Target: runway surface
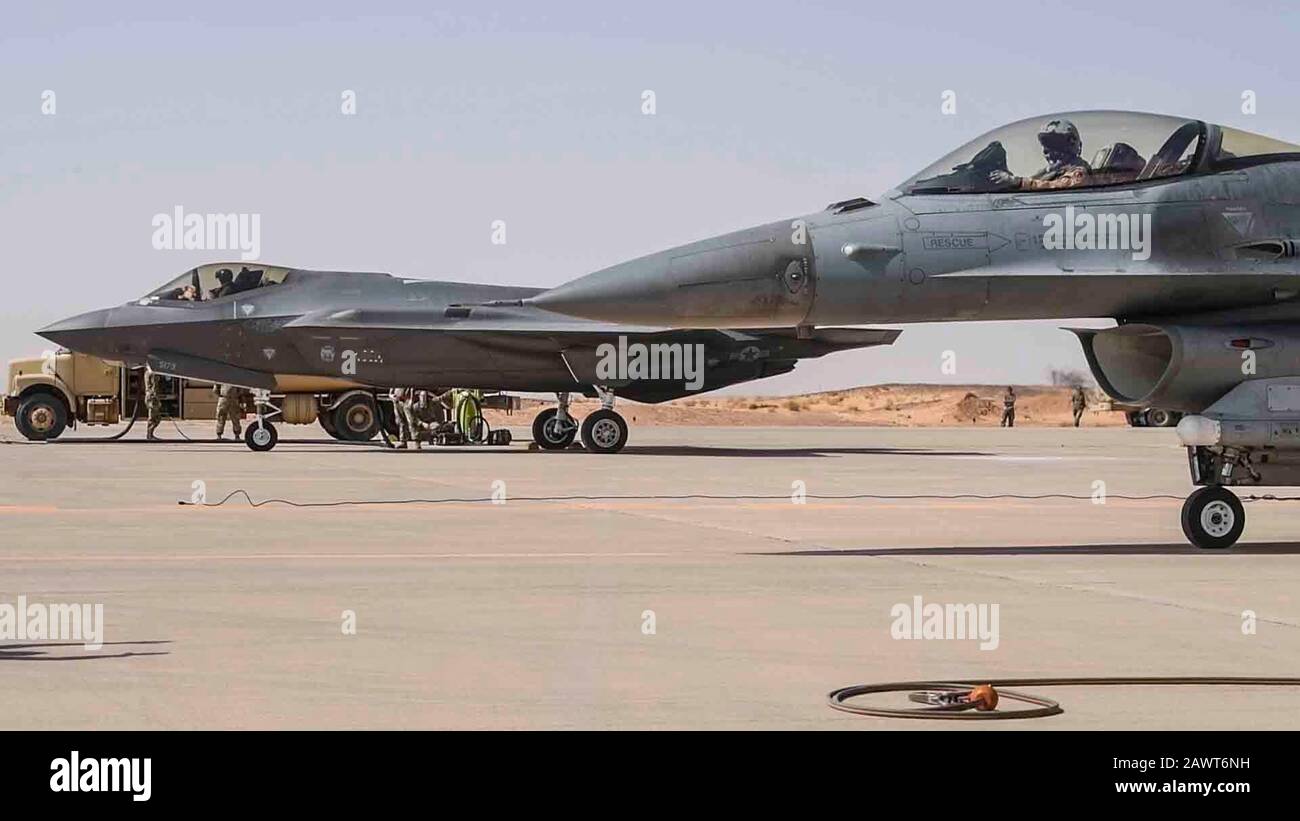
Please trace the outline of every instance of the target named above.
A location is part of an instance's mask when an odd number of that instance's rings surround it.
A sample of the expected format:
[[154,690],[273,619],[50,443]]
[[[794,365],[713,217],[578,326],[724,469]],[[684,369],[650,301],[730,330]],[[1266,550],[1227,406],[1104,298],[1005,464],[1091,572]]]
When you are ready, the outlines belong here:
[[[831,711],[823,700],[832,688],[870,681],[982,677],[1169,675],[1300,676],[1300,502],[1248,503],[1244,541],[1226,553],[1198,551],[1183,542],[1177,500],[1122,501],[1111,496],[1189,492],[1185,455],[1169,430],[785,428],[633,428],[631,443],[621,455],[530,452],[526,440],[506,448],[401,451],[332,442],[314,427],[284,428],[276,451],[256,455],[238,443],[187,442],[166,425],[167,443],[0,445],[0,601],[103,603],[106,644],[98,652],[52,642],[0,641],[0,728],[717,728],[923,729],[951,723],[862,718]],[[1067,712],[1053,718],[980,724],[980,728],[1300,728],[1295,690],[1051,688]],[[983,651],[979,639],[894,639],[892,608],[922,603],[998,605],[997,647]],[[256,497],[305,501],[506,497],[506,502],[312,508],[177,505],[203,490],[212,502],[241,487]],[[1107,501],[806,500],[786,498],[802,484],[808,494],[1096,494],[1104,485]],[[519,497],[567,495],[694,495],[779,495],[782,499],[521,501]],[[189,437],[211,436],[208,424],[186,424]],[[355,614],[355,635],[345,631],[345,610]],[[0,434],[18,440],[7,419]]]

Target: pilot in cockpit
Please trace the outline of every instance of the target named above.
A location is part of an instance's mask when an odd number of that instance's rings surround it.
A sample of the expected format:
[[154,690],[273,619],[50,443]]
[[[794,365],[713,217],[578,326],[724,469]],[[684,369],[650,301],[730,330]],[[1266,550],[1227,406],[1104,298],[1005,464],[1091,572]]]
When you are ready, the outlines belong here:
[[1021,177],[1004,170],[997,170],[989,173],[989,180],[1003,190],[1046,190],[1072,188],[1086,184],[1091,170],[1087,162],[1081,157],[1082,143],[1078,130],[1071,121],[1062,119],[1049,121],[1039,131],[1037,136],[1048,165],[1032,177]]
[[216,272],[216,278],[218,282],[218,286],[209,293],[208,299],[216,299],[231,292],[233,274],[231,270],[227,268],[222,268]]

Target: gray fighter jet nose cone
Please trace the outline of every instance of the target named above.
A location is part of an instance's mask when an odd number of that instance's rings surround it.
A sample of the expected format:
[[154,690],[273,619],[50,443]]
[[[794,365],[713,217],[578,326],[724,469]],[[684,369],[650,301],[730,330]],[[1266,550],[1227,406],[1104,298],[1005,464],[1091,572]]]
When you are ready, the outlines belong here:
[[81,314],[61,320],[36,331],[38,335],[70,350],[85,353],[95,353],[102,350],[107,336],[106,330],[111,326],[112,309],[101,309]]
[[701,241],[604,269],[528,299],[529,303],[544,309],[590,319],[624,323],[667,324],[677,327],[766,327],[799,325],[810,312],[815,288],[811,239],[801,223],[778,222]]
[[640,317],[662,309],[670,300],[673,290],[667,280],[666,260],[661,264],[653,258],[646,258],[599,271],[562,285],[528,299],[528,303],[544,309],[573,316],[622,323],[640,323]]

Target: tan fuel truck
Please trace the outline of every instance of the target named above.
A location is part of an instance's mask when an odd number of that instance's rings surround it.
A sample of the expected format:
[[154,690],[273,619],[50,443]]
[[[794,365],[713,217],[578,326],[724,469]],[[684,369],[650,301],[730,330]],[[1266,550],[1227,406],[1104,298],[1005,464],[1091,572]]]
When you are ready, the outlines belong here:
[[[143,370],[126,368],[88,355],[62,350],[37,357],[10,360],[3,402],[3,414],[13,417],[18,430],[26,439],[38,441],[58,438],[66,428],[81,425],[110,425],[132,419],[136,412],[142,418],[148,414],[142,402]],[[377,435],[381,425],[395,432],[395,418],[386,394],[344,380],[325,377],[277,376],[277,388],[272,400],[282,411],[275,421],[291,424],[318,424],[337,440],[366,441]],[[210,383],[163,376],[162,401],[164,417],[180,420],[214,420],[216,400]]]

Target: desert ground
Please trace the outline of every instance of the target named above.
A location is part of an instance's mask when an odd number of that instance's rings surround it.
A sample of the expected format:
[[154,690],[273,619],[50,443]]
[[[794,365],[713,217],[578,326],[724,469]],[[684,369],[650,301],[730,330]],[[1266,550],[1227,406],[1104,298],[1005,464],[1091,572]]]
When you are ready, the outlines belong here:
[[[973,385],[886,384],[784,397],[709,395],[650,405],[619,400],[617,407],[630,423],[639,425],[744,426],[829,426],[856,425],[902,427],[997,427],[1000,423],[1005,386]],[[1016,425],[1029,427],[1073,425],[1069,387],[1034,385],[1013,386],[1018,396]],[[1090,427],[1126,426],[1123,413],[1109,410],[1096,389],[1091,389],[1083,424]],[[486,415],[492,426],[521,424],[504,413],[490,412]],[[599,406],[595,400],[579,399],[574,402],[575,413],[580,416]],[[526,400],[522,413],[528,419],[545,405],[541,401]]]
[[[1300,569],[1296,506],[1281,502],[1248,504],[1246,536],[1230,551],[1199,551],[1185,544],[1178,522],[1180,500],[1190,489],[1183,452],[1171,430],[1061,427],[633,426],[629,447],[615,455],[529,450],[526,414],[516,414],[513,446],[390,451],[374,443],[343,445],[308,427],[290,427],[270,454],[211,440],[207,423],[162,428],[166,442],[75,442],[0,445],[0,602],[102,603],[105,645],[92,651],[79,642],[0,641],[0,726],[7,728],[720,728],[928,729],[952,724],[858,717],[828,709],[827,692],[851,684],[897,680],[1058,676],[1300,675]],[[1065,688],[1040,693],[1063,703],[1063,716],[975,724],[983,729],[1300,728],[1293,688]],[[989,650],[973,639],[896,639],[893,608],[924,602],[999,606],[999,639]],[[1040,494],[1080,494],[1084,499],[833,499],[848,494]],[[235,491],[323,507],[251,506],[239,496],[219,508],[182,505],[177,501],[218,501]],[[1170,497],[1136,502],[1118,497],[1143,493]],[[1101,481],[1109,496],[1088,499]]]

